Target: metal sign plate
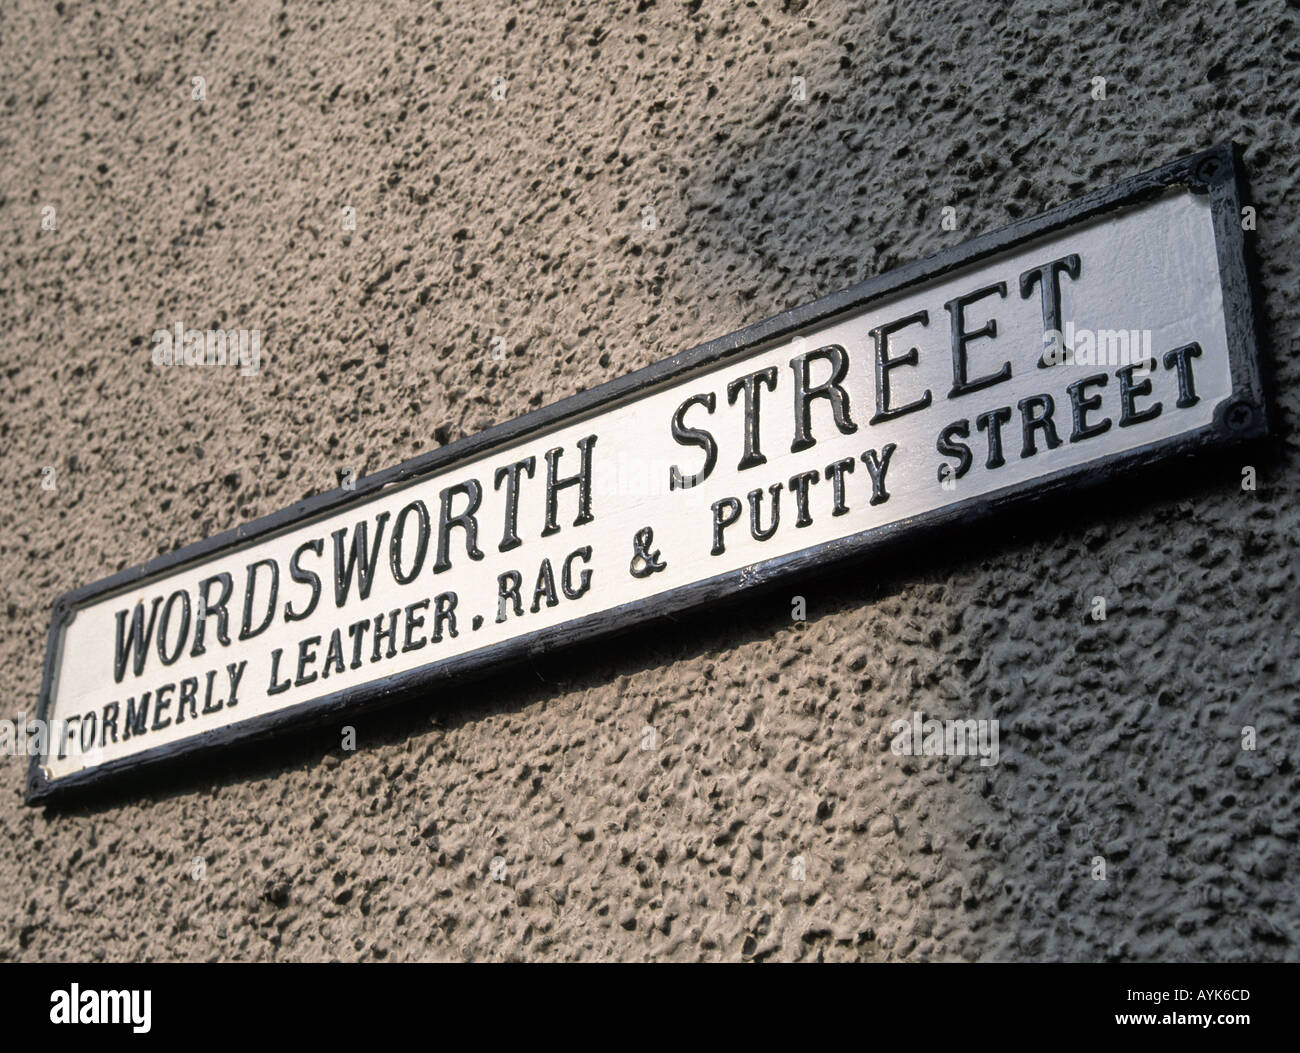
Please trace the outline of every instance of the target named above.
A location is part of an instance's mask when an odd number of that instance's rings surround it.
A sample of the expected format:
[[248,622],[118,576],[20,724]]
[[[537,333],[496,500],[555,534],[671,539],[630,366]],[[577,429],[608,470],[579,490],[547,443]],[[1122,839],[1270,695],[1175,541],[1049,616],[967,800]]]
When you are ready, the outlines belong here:
[[1187,451],[1261,436],[1266,421],[1243,239],[1237,151],[1229,144],[1170,164],[782,315],[325,495],[68,594],[55,607],[37,716],[48,730],[30,770],[26,797],[33,803],[120,772],[321,720],[528,656],[856,556],[910,533],[953,526],[1007,506],[1096,482]]

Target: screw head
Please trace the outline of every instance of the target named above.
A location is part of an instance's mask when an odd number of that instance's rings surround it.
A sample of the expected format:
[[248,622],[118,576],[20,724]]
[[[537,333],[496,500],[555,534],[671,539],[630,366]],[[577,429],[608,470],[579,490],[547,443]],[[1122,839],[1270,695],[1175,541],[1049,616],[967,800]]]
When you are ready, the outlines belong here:
[[1195,177],[1199,182],[1208,183],[1213,181],[1219,173],[1221,168],[1221,163],[1219,157],[1209,157],[1202,160],[1198,165],[1195,172]]
[[1254,415],[1250,406],[1243,402],[1238,402],[1229,407],[1225,419],[1229,427],[1238,431],[1246,430],[1252,424]]

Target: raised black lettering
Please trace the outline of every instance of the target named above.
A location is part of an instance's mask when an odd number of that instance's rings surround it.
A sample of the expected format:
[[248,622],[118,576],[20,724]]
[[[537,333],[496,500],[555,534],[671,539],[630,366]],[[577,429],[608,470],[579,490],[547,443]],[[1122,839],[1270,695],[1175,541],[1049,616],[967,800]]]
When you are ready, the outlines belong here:
[[562,448],[556,448],[546,452],[547,475],[546,523],[542,531],[542,536],[549,536],[559,532],[558,517],[558,495],[561,490],[577,485],[579,493],[579,510],[572,526],[580,526],[595,520],[591,510],[591,487],[592,481],[591,452],[598,438],[594,434],[579,440],[577,444],[581,453],[581,466],[578,474],[562,479],[558,477],[558,461],[563,452]]
[[[228,632],[228,613],[226,607],[233,591],[233,578],[229,573],[223,572],[203,580],[199,586],[199,608],[194,627],[194,636],[191,657],[205,653],[205,646],[204,642],[207,619],[215,614],[217,618],[216,638],[224,646],[228,646],[231,642]],[[211,586],[217,584],[221,586],[220,597],[214,601],[208,597]]]
[[1035,431],[1042,431],[1049,450],[1059,447],[1062,443],[1057,433],[1053,419],[1054,401],[1050,395],[1043,394],[1028,397],[1019,401],[1018,406],[1022,419],[1022,459],[1032,456],[1038,452],[1035,439]]
[[1195,389],[1191,358],[1202,356],[1202,349],[1198,343],[1194,342],[1166,352],[1164,356],[1165,369],[1176,368],[1179,387],[1179,398],[1176,403],[1176,408],[1188,408],[1200,401]]
[[324,539],[316,539],[300,544],[291,557],[289,566],[290,578],[296,583],[310,585],[312,592],[311,600],[301,612],[294,611],[291,601],[286,601],[284,615],[286,621],[296,621],[305,619],[311,615],[317,606],[321,594],[322,584],[320,576],[314,572],[301,567],[300,562],[303,555],[307,552],[313,552],[319,559],[324,553]]
[[970,433],[968,419],[960,419],[945,426],[940,432],[936,442],[937,451],[943,456],[952,458],[956,463],[955,468],[944,463],[937,468],[938,480],[942,482],[949,478],[960,479],[969,471],[973,461],[972,453],[966,443],[958,442],[957,438],[968,438]]
[[1125,427],[1151,420],[1159,416],[1162,411],[1162,403],[1156,402],[1144,410],[1136,410],[1135,399],[1140,396],[1149,396],[1152,391],[1152,384],[1149,375],[1139,383],[1133,383],[1134,372],[1141,369],[1148,373],[1157,367],[1154,358],[1120,368],[1116,373],[1120,381],[1121,414],[1118,423],[1119,427]]
[[707,479],[714,469],[718,454],[718,446],[712,434],[706,430],[686,427],[684,421],[685,412],[694,405],[703,405],[711,415],[716,408],[716,396],[711,392],[691,396],[678,407],[672,419],[671,434],[674,441],[683,446],[697,446],[705,451],[705,462],[699,473],[692,476],[684,475],[676,465],[670,466],[670,490],[690,488]]
[[875,347],[876,412],[869,423],[875,425],[927,407],[932,403],[932,393],[928,388],[921,397],[903,406],[890,407],[891,385],[889,374],[895,368],[906,365],[915,366],[919,361],[919,349],[914,346],[903,355],[891,356],[889,349],[889,338],[905,328],[915,324],[927,327],[929,320],[928,311],[924,310],[871,330]]
[[997,408],[979,415],[975,421],[977,430],[987,432],[987,449],[986,468],[991,470],[1005,465],[1002,438],[1002,426],[1010,421],[1012,416],[1012,410],[1010,406]]
[[1012,374],[1010,361],[1005,362],[999,371],[973,380],[967,378],[968,369],[967,348],[970,342],[979,338],[994,338],[997,334],[997,320],[991,319],[981,329],[966,331],[964,312],[966,307],[996,292],[1004,299],[1007,294],[1006,282],[999,282],[949,301],[944,305],[951,318],[951,341],[953,384],[948,397],[953,398],[983,389],[1009,379]]
[[[485,557],[477,545],[477,525],[476,514],[482,500],[482,487],[476,480],[472,479],[441,490],[437,550],[437,555],[433,569],[435,573],[442,573],[451,568],[450,549],[450,532],[453,527],[459,527],[464,531],[466,552],[470,560],[479,561]],[[468,498],[468,507],[454,516],[451,509],[453,499],[461,494]]]
[[154,598],[147,624],[144,619],[144,607],[143,600],[137,603],[132,614],[131,627],[129,636],[126,629],[127,609],[116,612],[116,641],[114,671],[115,682],[120,683],[124,677],[127,662],[134,650],[133,666],[135,676],[142,674],[148,648],[153,636],[161,598]]
[[738,470],[743,470],[764,464],[768,459],[760,452],[760,385],[766,385],[769,391],[775,391],[777,384],[777,370],[774,365],[729,382],[727,389],[728,405],[734,404],[739,394],[744,392],[744,453],[738,465]]
[[358,580],[358,595],[361,600],[367,599],[371,590],[375,570],[379,562],[378,556],[386,523],[391,514],[386,511],[379,514],[375,521],[375,533],[373,544],[368,545],[368,520],[361,520],[353,526],[351,546],[344,547],[348,529],[342,528],[333,532],[334,576],[336,607],[343,607],[347,601],[352,582],[354,569],[359,565]]
[[892,456],[896,449],[896,444],[890,443],[884,446],[879,454],[873,449],[865,451],[861,456],[868,469],[872,481],[873,495],[869,503],[874,506],[887,501],[890,496],[886,489],[885,479]]
[[1098,394],[1085,397],[1086,388],[1093,386],[1105,387],[1108,382],[1109,374],[1102,373],[1090,376],[1071,383],[1067,389],[1070,397],[1073,423],[1070,441],[1072,443],[1103,434],[1110,429],[1112,422],[1108,417],[1094,423],[1088,423],[1087,416],[1089,412],[1100,408],[1102,404],[1102,396]]
[[[409,503],[399,512],[395,520],[390,542],[390,566],[395,582],[400,585],[410,584],[418,577],[426,557],[430,533],[430,518],[427,507],[423,501],[417,500]],[[405,572],[401,569],[400,561],[408,516],[413,513],[416,517],[417,532],[416,539],[416,549],[410,570]],[[366,592],[363,597],[368,594],[368,584]]]
[[[791,446],[792,453],[811,448],[816,441],[811,434],[811,404],[814,399],[824,398],[830,403],[836,428],[843,434],[854,434],[858,426],[851,420],[849,395],[842,385],[849,367],[849,358],[844,348],[835,343],[795,357],[789,362],[795,377],[794,400],[794,436]],[[810,383],[810,363],[815,360],[825,360],[831,364],[831,376],[816,387]]]
[[[246,570],[246,582],[243,615],[239,637],[240,642],[251,639],[267,629],[274,617],[277,604],[279,577],[278,563],[272,559],[263,559],[249,565]],[[271,572],[270,583],[270,593],[263,622],[256,629],[252,629],[252,614],[257,572],[260,567],[269,567]]]
[[517,532],[517,524],[520,480],[521,472],[531,479],[535,475],[536,457],[530,456],[525,459],[497,469],[494,479],[494,490],[500,490],[503,480],[506,484],[506,504],[504,520],[503,537],[498,547],[501,552],[509,551],[519,546],[522,542]]
[[[1037,284],[1041,290],[1042,316],[1045,344],[1050,334],[1055,334],[1059,341],[1062,328],[1062,317],[1060,275],[1065,272],[1073,281],[1078,281],[1081,271],[1081,260],[1077,254],[1069,254],[1039,267],[1024,271],[1019,278],[1020,298],[1028,300]],[[1038,368],[1048,368],[1056,363],[1049,361],[1045,350],[1038,363]]]

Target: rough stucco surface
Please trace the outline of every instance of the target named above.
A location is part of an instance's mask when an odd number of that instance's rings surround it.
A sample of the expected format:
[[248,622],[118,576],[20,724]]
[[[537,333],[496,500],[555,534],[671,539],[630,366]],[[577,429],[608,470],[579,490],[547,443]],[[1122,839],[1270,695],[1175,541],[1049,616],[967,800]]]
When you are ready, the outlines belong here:
[[[22,2],[0,11],[0,324],[3,328],[0,715],[13,720],[35,703],[51,602],[64,591],[332,487],[346,465],[368,473],[1173,157],[1231,137],[1246,145],[1279,439],[1253,459],[1259,487],[1241,490],[1241,456],[926,550],[910,561],[807,580],[749,603],[571,652],[357,721],[359,749],[343,753],[336,729],[234,754],[58,811],[22,806],[23,761],[0,759],[0,959],[1297,959],[1297,744],[1300,691],[1295,415],[1300,399],[1295,137],[1300,121],[1300,16],[1280,3],[692,3],[176,4]],[[263,375],[150,366],[150,333],[173,323],[263,330]],[[1001,721],[999,765],[892,756],[889,723],[912,712]],[[957,207],[960,230],[940,229],[941,206]],[[1096,595],[1108,598],[1106,622],[1087,618]],[[1258,749],[1241,749],[1241,726],[1258,728]],[[57,231],[40,230],[43,206],[56,207]],[[793,595],[805,596],[807,621],[791,621]]]

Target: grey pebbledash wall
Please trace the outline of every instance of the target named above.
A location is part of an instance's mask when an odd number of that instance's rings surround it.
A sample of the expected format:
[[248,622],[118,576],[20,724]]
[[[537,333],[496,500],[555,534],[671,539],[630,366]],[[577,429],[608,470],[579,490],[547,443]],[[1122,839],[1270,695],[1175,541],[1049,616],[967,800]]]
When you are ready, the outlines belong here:
[[[1295,413],[1299,401],[1295,127],[1300,126],[1300,14],[1277,3],[703,3],[243,5],[219,16],[170,6],[19,3],[0,13],[0,322],[3,326],[0,717],[16,720],[35,703],[52,600],[64,591],[334,486],[345,469],[368,473],[1185,153],[1231,138],[1245,146],[1275,437],[1263,447],[1166,472],[889,562],[817,577],[711,614],[666,622],[355,720],[357,750],[328,728],[123,786],[59,810],[22,806],[25,758],[0,758],[0,959],[441,959],[1296,960],[1300,928],[1296,750],[1300,692]],[[1000,721],[999,764],[893,756],[890,725],[913,713]],[[262,331],[261,373],[152,366],[151,332],[174,325]]]

